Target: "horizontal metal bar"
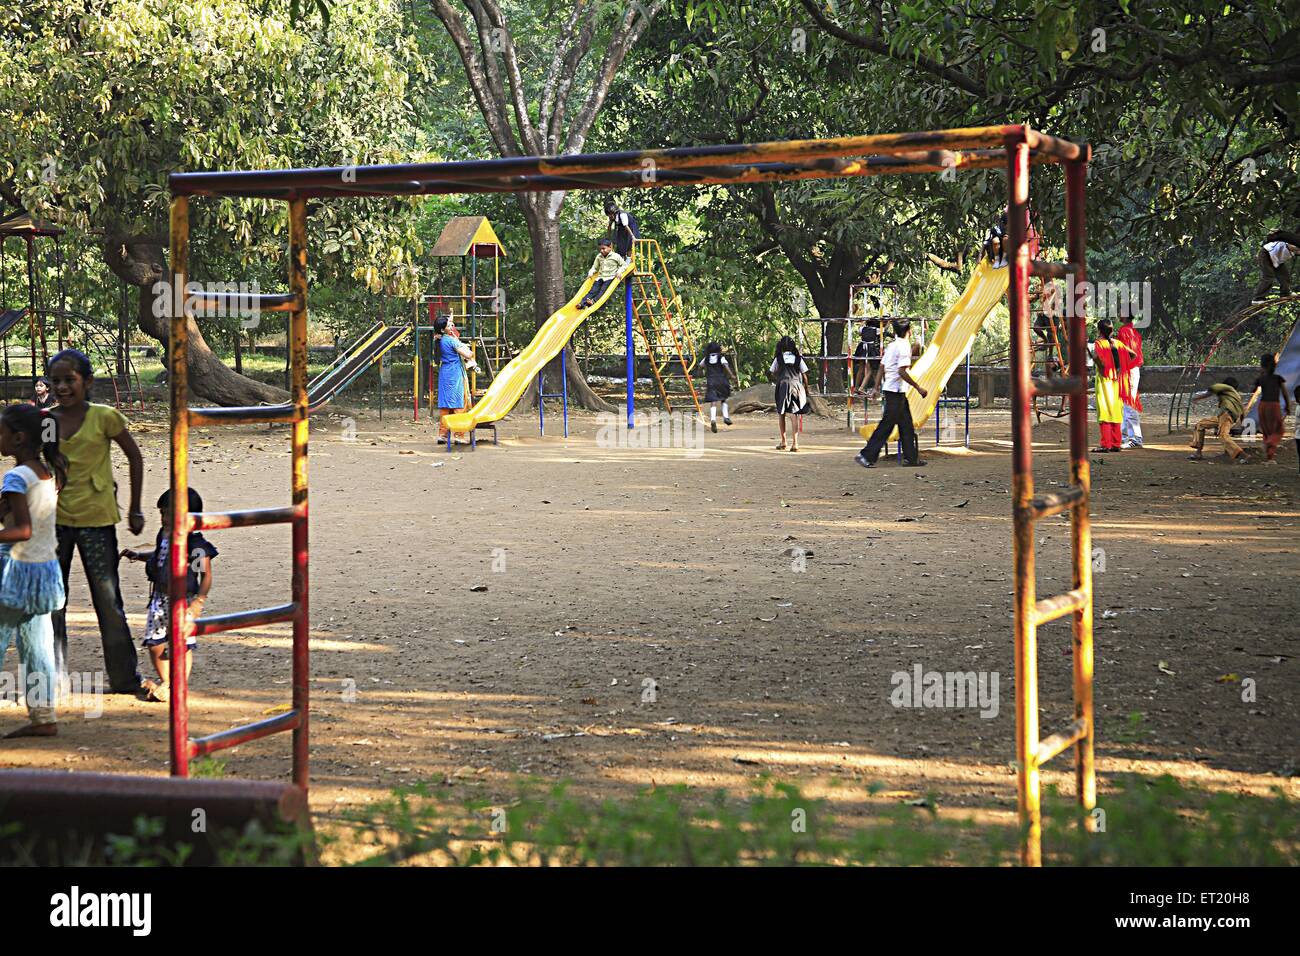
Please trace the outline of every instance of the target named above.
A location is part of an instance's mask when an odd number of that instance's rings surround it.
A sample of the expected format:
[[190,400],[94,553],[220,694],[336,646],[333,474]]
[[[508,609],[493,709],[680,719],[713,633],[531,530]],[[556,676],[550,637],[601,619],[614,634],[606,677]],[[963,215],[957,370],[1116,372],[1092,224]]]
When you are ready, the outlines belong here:
[[252,294],[237,292],[199,292],[187,294],[187,302],[197,313],[212,308],[224,310],[228,313],[232,309],[241,312],[257,312],[294,311],[300,307],[299,298],[293,294]]
[[1030,271],[1031,275],[1048,278],[1063,279],[1076,271],[1076,265],[1072,263],[1066,263],[1038,260],[1030,260]]
[[1086,607],[1089,597],[1088,592],[1080,589],[1074,589],[1055,596],[1037,601],[1034,608],[1034,621],[1036,626],[1044,624]]
[[[819,161],[858,157],[858,163],[903,156],[902,165],[914,169],[929,164],[910,162],[905,158],[927,151],[968,152],[1005,155],[1007,144],[1024,141],[1038,160],[1087,159],[1087,147],[1045,135],[1020,124],[930,131],[760,143],[699,146],[545,157],[530,156],[438,163],[252,171],[176,173],[168,177],[172,195],[323,195],[464,192],[482,191],[485,181],[500,184],[510,180],[507,191],[529,191],[547,187],[546,179],[566,180],[570,188],[607,188],[603,174],[631,174],[650,185],[668,185],[663,174],[711,166],[724,181],[739,181],[738,174],[759,164],[789,164],[807,169]],[[997,162],[992,155],[976,157],[978,161]],[[650,168],[656,175],[643,175]]]
[[1063,491],[1034,496],[1031,500],[1029,507],[1032,516],[1035,520],[1060,514],[1075,505],[1085,501],[1085,491],[1083,485],[1072,485]]
[[202,618],[194,622],[196,636],[293,620],[298,610],[298,603],[292,602],[287,604]]
[[206,531],[284,523],[288,523],[307,514],[305,505],[300,504],[286,507],[257,509],[236,511],[192,513],[192,530]]
[[237,727],[201,738],[191,739],[190,744],[190,759],[224,749],[229,748],[280,732],[297,729],[301,721],[298,710],[291,710],[282,714],[249,724]]
[[1086,391],[1088,382],[1086,377],[1078,376],[1066,376],[1064,377],[1033,377],[1031,383],[1034,394],[1039,395],[1064,395],[1081,393]]
[[1072,745],[1083,739],[1086,735],[1086,722],[1081,718],[1074,721],[1064,730],[1041,740],[1035,754],[1036,764],[1040,766],[1046,763]]
[[261,424],[268,423],[292,423],[301,417],[293,405],[285,403],[276,405],[233,407],[206,407],[192,408],[188,410],[190,427],[196,427],[215,425]]

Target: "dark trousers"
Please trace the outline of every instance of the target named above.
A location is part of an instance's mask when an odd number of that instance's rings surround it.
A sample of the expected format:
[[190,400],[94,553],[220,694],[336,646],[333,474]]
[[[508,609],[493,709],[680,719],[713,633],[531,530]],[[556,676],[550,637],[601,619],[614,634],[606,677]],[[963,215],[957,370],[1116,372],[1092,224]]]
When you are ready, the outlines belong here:
[[1275,267],[1267,250],[1261,249],[1258,256],[1261,278],[1254,291],[1253,299],[1262,299],[1266,297],[1275,281],[1279,284],[1279,295],[1283,297],[1290,295],[1290,277],[1288,265],[1284,264]]
[[581,304],[585,307],[596,302],[604,292],[614,279],[598,279],[594,281],[589,292]]
[[[58,556],[66,592],[74,550],[79,551],[97,617],[110,689],[116,693],[134,692],[139,689],[141,681],[136,651],[124,611],[118,575],[118,551],[115,527],[77,527],[57,525]],[[66,674],[67,648],[66,606],[52,614],[55,634],[55,666],[59,675]]]
[[919,460],[918,442],[905,392],[883,391],[884,407],[882,417],[861,453],[868,462],[875,463],[893,430],[898,429],[904,460],[911,465]]

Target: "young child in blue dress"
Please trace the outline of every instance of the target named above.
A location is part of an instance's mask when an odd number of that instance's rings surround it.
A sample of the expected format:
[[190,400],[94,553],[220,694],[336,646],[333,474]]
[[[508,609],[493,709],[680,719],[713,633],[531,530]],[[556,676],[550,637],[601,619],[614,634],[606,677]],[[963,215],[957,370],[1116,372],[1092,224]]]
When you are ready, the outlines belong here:
[[[171,493],[169,489],[158,498],[161,523],[153,551],[139,552],[127,549],[120,556],[132,561],[146,562],[146,575],[151,584],[151,592],[146,614],[146,629],[142,644],[152,659],[159,682],[146,680],[141,684],[148,700],[166,702],[169,698],[170,690],[168,569],[169,531],[171,524]],[[188,565],[186,586],[188,619],[192,621],[200,617],[213,581],[211,561],[220,552],[199,532],[189,532],[187,543]],[[187,684],[192,670],[193,650],[197,642],[192,632],[188,638],[185,664]],[[189,488],[189,512],[194,513],[203,511],[203,500],[195,489]]]
[[67,477],[67,459],[59,452],[57,422],[49,413],[27,403],[8,406],[0,417],[0,453],[13,459],[16,466],[6,473],[0,486],[0,509],[4,516],[0,539],[0,664],[11,642],[16,642],[30,724],[6,734],[6,738],[57,735],[55,702],[57,694],[52,612],[64,606],[65,594],[57,552],[56,520],[58,491]]

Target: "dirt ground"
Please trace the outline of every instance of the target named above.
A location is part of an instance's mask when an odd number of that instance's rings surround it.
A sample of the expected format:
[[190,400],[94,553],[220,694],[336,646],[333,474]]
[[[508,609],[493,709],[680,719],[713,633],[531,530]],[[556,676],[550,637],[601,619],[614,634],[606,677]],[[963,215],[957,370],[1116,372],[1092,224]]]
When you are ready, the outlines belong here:
[[[547,438],[538,437],[535,414],[517,413],[501,425],[502,445],[447,453],[431,444],[431,426],[399,411],[357,413],[354,436],[337,411],[313,419],[311,455],[312,803],[319,812],[373,800],[399,784],[432,779],[450,795],[509,796],[520,776],[572,781],[576,792],[609,798],[675,782],[744,794],[761,773],[797,781],[850,818],[931,793],[941,813],[996,822],[1014,819],[1009,413],[996,409],[974,414],[971,449],[933,448],[933,427],[922,435],[927,469],[861,468],[852,460],[860,441],[840,420],[808,419],[798,455],[774,450],[776,416],[755,413],[704,439],[702,451],[601,447],[596,415],[575,414],[567,441],[549,413]],[[1093,458],[1096,573],[1096,692],[1102,798],[1118,772],[1168,773],[1205,788],[1261,793],[1280,785],[1299,797],[1300,657],[1296,455],[1289,437],[1279,467],[1185,461],[1185,436],[1167,436],[1157,402],[1151,402],[1145,450]],[[0,766],[166,773],[166,707],[119,696],[105,698],[101,716],[81,697],[64,709],[58,738],[3,742]],[[289,628],[284,624],[203,638],[196,660],[191,727],[203,735],[274,713],[289,702]],[[236,427],[194,434],[192,482],[213,510],[288,503],[288,432]],[[218,532],[211,614],[287,601],[290,534],[280,527]],[[998,673],[997,715],[963,709],[894,707],[892,674],[922,670]],[[1040,701],[1044,736],[1071,720],[1069,623],[1057,621],[1040,631]],[[227,777],[287,778],[290,741],[281,735],[222,753]],[[1068,525],[1059,517],[1038,528],[1039,595],[1068,589]],[[72,670],[97,671],[103,664],[81,569],[71,584]],[[147,463],[146,506],[165,488],[167,461],[163,410],[135,416]],[[1066,426],[1049,421],[1034,433],[1039,490],[1066,482]],[[138,637],[148,590],[140,565],[122,564],[124,598]],[[1044,779],[1073,792],[1072,759],[1052,763]],[[147,546],[157,528],[154,514],[142,539],[120,528],[121,546]],[[16,725],[24,716],[12,700],[0,706],[0,724]],[[1254,679],[1257,699],[1243,702],[1242,678]]]

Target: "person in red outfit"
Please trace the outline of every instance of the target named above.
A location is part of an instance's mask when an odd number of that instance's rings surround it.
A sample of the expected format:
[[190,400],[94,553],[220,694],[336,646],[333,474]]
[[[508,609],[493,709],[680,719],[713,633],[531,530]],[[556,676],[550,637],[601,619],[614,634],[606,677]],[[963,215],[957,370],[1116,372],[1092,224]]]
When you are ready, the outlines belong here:
[[1143,442],[1140,416],[1142,409],[1141,401],[1138,396],[1141,370],[1143,363],[1142,336],[1133,323],[1133,317],[1126,311],[1121,314],[1121,326],[1117,333],[1118,340],[1128,347],[1131,353],[1128,364],[1129,387],[1125,396],[1122,418],[1122,436],[1123,446],[1129,448],[1142,448]]

